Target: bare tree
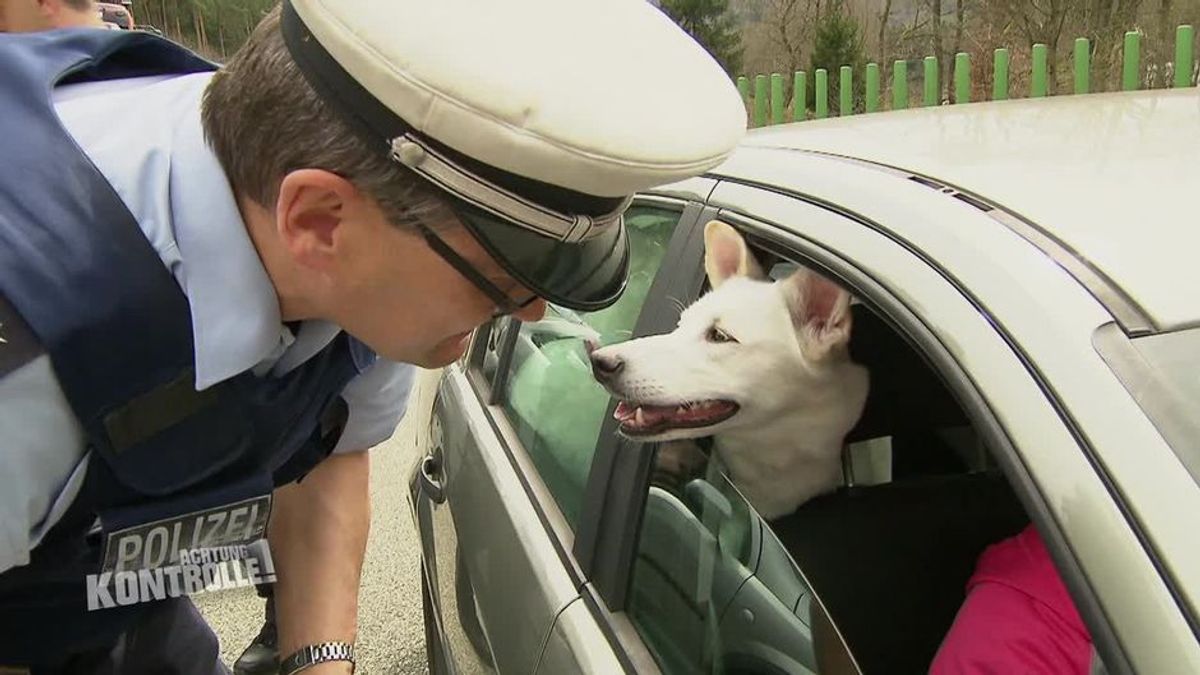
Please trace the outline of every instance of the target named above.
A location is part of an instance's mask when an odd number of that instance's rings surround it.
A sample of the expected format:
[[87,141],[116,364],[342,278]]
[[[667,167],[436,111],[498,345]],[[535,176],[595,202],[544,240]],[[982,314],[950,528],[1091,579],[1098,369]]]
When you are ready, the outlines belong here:
[[813,2],[820,4],[818,0],[768,0],[768,20],[774,24],[774,38],[776,43],[782,50],[789,64],[793,65],[801,63],[803,48],[811,38],[811,32],[808,28],[809,22],[804,20],[811,11]]
[[1156,43],[1154,51],[1156,57],[1154,60],[1162,77],[1162,81],[1153,83],[1152,85],[1169,85],[1165,65],[1174,60],[1173,47],[1174,41],[1173,0],[1160,0],[1157,20],[1158,26]]
[[956,0],[956,27],[954,53],[956,54],[963,49],[964,34],[966,19],[966,0]]
[[948,64],[943,44],[942,29],[943,4],[942,0],[930,0],[930,6],[932,13],[932,44],[933,56],[937,59],[939,74],[939,89],[938,93],[939,101],[943,98],[949,71]]
[[888,50],[887,47],[887,31],[890,20],[893,0],[886,0],[883,8],[880,14],[880,23],[878,33],[878,63],[882,66],[887,63]]
[[1137,26],[1137,16],[1142,0],[1084,0],[1079,9],[1081,14],[1078,28],[1083,36],[1088,38],[1091,44],[1093,80],[1099,85],[1093,88],[1098,91],[1105,89],[1106,84],[1116,86],[1123,47],[1123,33]]
[[801,67],[810,52],[820,0],[762,0],[759,6],[761,10],[761,20],[743,28],[743,42],[746,46],[745,64],[757,72],[770,71],[788,72]]
[[1023,44],[1018,45],[1027,49],[1038,43],[1048,45],[1049,87],[1052,94],[1055,90],[1058,77],[1059,47],[1068,16],[1079,11],[1082,2],[1104,2],[1108,0],[991,0],[986,3],[990,21],[997,22],[1005,28],[997,32],[1002,36],[1010,33]]

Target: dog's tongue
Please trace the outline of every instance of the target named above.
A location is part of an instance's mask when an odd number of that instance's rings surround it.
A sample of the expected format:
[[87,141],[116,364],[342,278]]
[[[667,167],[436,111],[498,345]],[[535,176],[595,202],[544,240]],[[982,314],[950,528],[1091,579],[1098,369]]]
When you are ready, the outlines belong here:
[[621,423],[624,429],[632,431],[642,431],[658,427],[693,426],[697,423],[702,423],[729,412],[735,405],[726,401],[706,401],[687,405],[667,406],[658,406],[643,404],[634,404],[624,401],[620,401],[612,416]]

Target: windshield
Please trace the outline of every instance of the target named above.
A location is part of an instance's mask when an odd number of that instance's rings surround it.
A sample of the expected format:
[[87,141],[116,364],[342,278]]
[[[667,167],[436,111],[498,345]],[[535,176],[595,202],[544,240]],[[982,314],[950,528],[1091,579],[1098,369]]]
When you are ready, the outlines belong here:
[[1180,459],[1196,482],[1200,485],[1200,422],[1193,413],[1200,408],[1200,327],[1128,340],[1111,324],[1097,333],[1096,347]]

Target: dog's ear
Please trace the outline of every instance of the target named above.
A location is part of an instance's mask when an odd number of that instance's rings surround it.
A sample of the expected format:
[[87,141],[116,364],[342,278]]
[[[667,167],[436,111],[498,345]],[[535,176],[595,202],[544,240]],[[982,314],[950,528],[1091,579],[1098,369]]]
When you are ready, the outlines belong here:
[[801,268],[780,283],[782,291],[805,354],[815,360],[823,359],[834,351],[845,347],[849,342],[852,319],[850,308],[850,294],[839,285],[806,268]]
[[763,278],[763,274],[757,262],[752,255],[742,236],[731,225],[715,220],[707,223],[704,230],[705,252],[705,270],[711,285],[714,289],[733,276],[747,276],[758,279]]

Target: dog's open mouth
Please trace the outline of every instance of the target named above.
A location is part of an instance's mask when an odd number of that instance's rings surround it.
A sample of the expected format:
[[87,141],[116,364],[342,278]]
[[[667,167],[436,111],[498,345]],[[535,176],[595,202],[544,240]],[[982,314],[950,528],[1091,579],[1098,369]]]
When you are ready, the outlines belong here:
[[641,404],[624,401],[619,403],[613,415],[620,423],[620,431],[629,436],[646,436],[658,434],[675,429],[688,429],[712,426],[728,419],[738,412],[740,406],[732,401],[718,400],[710,400],[667,406]]

